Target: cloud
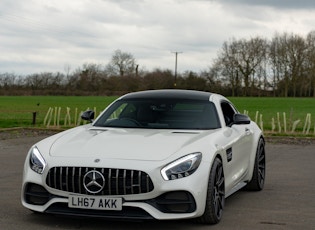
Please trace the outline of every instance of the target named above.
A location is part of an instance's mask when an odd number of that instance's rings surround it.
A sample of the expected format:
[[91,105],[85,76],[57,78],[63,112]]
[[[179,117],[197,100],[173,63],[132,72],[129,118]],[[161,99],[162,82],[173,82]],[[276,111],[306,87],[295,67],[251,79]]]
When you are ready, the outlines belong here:
[[315,6],[315,2],[312,0],[302,0],[298,1],[294,0],[217,0],[221,3],[224,4],[228,4],[242,6],[246,5],[251,6],[260,6],[258,7],[264,6],[268,6],[274,8],[281,9],[279,10],[288,9],[295,9],[293,10],[301,9],[305,9],[314,8]]
[[[313,1],[296,2],[290,1],[275,1],[217,0],[162,0],[158,1],[142,0],[75,0],[68,1],[56,0],[52,1],[32,0],[28,1],[18,0],[0,0],[0,45],[2,53],[0,60],[1,71],[27,74],[35,72],[52,71],[64,71],[64,66],[69,65],[74,69],[87,62],[106,65],[110,60],[111,56],[116,49],[132,53],[140,66],[149,70],[156,67],[173,69],[175,60],[173,51],[183,52],[178,57],[178,72],[187,70],[200,71],[209,67],[224,42],[232,37],[239,38],[247,38],[257,36],[272,37],[275,32],[292,32],[304,35],[314,28],[315,20],[315,7]],[[299,4],[298,8],[293,6]]]

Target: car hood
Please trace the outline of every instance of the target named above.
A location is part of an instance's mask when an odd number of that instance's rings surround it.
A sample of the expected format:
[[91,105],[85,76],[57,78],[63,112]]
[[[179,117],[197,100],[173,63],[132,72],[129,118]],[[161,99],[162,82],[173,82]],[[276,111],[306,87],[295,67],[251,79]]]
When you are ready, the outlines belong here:
[[166,159],[168,157],[188,145],[190,145],[204,137],[206,132],[209,134],[209,131],[191,131],[139,129],[116,129],[110,128],[106,129],[84,128],[77,128],[58,136],[59,137],[52,141],[50,150],[49,152],[51,157],[83,157],[96,156],[109,159],[120,159],[149,160],[154,161]]

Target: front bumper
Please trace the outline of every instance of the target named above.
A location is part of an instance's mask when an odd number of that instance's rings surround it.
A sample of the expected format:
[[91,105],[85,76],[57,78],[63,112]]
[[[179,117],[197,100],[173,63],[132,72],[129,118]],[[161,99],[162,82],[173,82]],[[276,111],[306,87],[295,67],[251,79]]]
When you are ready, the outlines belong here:
[[[202,162],[195,173],[187,177],[175,180],[165,181],[160,174],[160,163],[153,165],[146,162],[138,163],[133,165],[128,161],[122,161],[118,162],[121,168],[126,168],[141,169],[149,175],[153,183],[153,188],[143,193],[131,194],[127,188],[123,195],[119,192],[116,194],[110,193],[98,194],[107,198],[116,197],[122,198],[123,202],[121,211],[109,211],[73,208],[68,208],[69,196],[74,195],[95,196],[90,193],[79,193],[76,187],[68,185],[68,189],[64,187],[65,181],[72,182],[72,179],[63,176],[66,175],[73,175],[71,170],[66,170],[61,173],[55,174],[59,177],[61,174],[64,179],[51,183],[56,180],[52,178],[49,186],[49,170],[57,166],[50,163],[42,175],[35,172],[29,167],[28,159],[26,159],[24,167],[21,200],[23,206],[36,212],[49,213],[67,215],[114,218],[135,219],[155,219],[164,220],[193,218],[201,216],[204,212],[206,203],[209,169],[209,164]],[[78,167],[85,167],[82,160],[78,158],[78,162],[72,163]],[[62,167],[67,166],[68,161],[64,160],[64,165],[58,161],[58,167]],[[111,165],[118,165],[114,162],[108,161],[104,167]],[[137,191],[133,189],[133,193]]]
[[47,213],[73,216],[96,217],[115,219],[117,218],[130,219],[161,219],[184,218],[193,217],[196,213],[196,203],[192,194],[186,191],[173,191],[164,193],[155,198],[144,200],[129,200],[123,199],[123,207],[121,211],[103,210],[72,208],[68,207],[68,198],[66,197],[59,196],[49,193],[43,186],[32,183],[25,184],[24,194],[22,198],[22,202],[24,206],[35,211]]

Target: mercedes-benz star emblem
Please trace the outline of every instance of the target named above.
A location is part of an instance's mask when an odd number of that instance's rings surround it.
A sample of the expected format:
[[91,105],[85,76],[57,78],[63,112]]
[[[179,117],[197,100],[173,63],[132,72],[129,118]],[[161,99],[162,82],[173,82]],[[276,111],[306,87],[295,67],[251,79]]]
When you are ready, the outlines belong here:
[[103,175],[99,172],[95,170],[93,170],[86,173],[83,178],[83,184],[85,189],[89,192],[95,194],[99,192],[104,188],[105,184],[105,179]]

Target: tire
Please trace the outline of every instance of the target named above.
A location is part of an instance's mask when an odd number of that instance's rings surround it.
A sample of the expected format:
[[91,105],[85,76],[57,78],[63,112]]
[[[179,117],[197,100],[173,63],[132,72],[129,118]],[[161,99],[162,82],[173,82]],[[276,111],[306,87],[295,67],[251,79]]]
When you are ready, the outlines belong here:
[[223,167],[221,160],[218,158],[216,158],[212,166],[209,178],[207,193],[206,204],[205,210],[203,215],[197,219],[197,222],[204,224],[216,224],[220,221],[222,217],[225,200],[225,187]]
[[260,191],[264,188],[265,178],[266,167],[265,150],[265,144],[263,139],[261,137],[258,143],[254,165],[253,174],[251,181],[249,182],[245,188],[247,189],[245,190],[256,191]]

